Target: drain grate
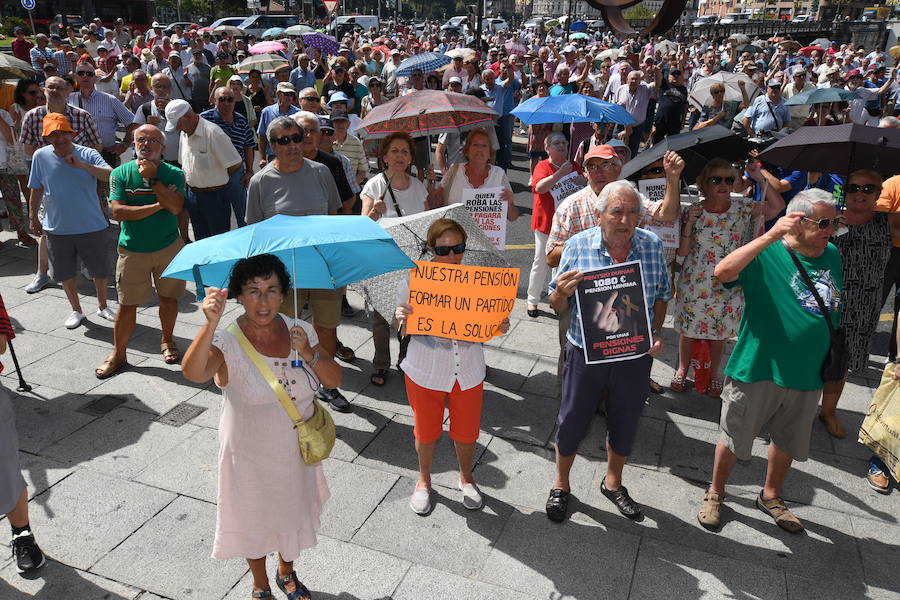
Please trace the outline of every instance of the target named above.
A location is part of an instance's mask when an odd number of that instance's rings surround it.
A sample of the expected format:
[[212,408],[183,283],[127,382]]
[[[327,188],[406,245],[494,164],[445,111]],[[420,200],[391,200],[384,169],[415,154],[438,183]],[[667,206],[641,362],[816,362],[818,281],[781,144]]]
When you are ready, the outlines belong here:
[[102,416],[107,414],[119,406],[125,403],[125,399],[120,397],[107,395],[92,401],[77,409],[78,412],[94,416]]
[[180,403],[156,419],[158,422],[175,427],[180,427],[198,416],[206,410],[206,408],[184,402]]

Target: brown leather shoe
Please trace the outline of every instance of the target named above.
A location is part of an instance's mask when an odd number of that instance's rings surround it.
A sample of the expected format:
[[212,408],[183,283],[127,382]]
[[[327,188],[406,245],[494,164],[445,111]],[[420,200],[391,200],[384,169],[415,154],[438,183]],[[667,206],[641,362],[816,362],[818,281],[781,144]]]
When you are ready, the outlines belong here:
[[704,496],[702,504],[697,516],[699,522],[706,530],[715,531],[719,529],[721,525],[721,511],[724,500],[724,496],[719,495],[708,491]]

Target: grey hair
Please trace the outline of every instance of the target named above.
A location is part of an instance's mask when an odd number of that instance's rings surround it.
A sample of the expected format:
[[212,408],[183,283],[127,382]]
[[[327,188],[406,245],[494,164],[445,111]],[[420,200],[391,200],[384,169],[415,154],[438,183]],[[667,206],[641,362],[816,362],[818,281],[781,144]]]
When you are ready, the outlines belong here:
[[900,128],[900,121],[897,117],[891,116],[885,116],[880,120],[879,125],[880,128]]
[[642,214],[646,198],[638,190],[633,183],[627,180],[616,180],[605,185],[599,194],[597,200],[597,207],[600,213],[605,213],[608,202],[612,197],[624,192],[631,193],[638,200],[639,208]]
[[545,137],[545,148],[549,146],[552,140],[559,138],[565,139],[565,135],[561,132],[553,132]]
[[296,124],[303,128],[305,122],[310,122],[315,124],[316,131],[319,131],[319,123],[318,116],[309,111],[302,111],[302,110],[295,113],[290,117],[285,118],[293,119]]
[[276,117],[267,127],[266,132],[266,138],[272,145],[276,137],[275,132],[278,129],[286,129],[303,128],[292,117],[284,116]]
[[483,76],[481,77],[486,77],[488,74],[495,75],[495,74],[492,70],[488,68],[489,69],[484,69],[481,74]]
[[558,66],[555,72],[557,79],[561,72],[565,72],[566,76],[571,74],[571,72],[570,68],[566,65],[561,65],[559,66]]
[[786,208],[786,213],[789,214],[793,212],[800,212],[808,217],[812,216],[815,204],[824,204],[830,206],[836,206],[836,200],[832,194],[824,190],[816,188],[811,188],[802,191],[795,195]]

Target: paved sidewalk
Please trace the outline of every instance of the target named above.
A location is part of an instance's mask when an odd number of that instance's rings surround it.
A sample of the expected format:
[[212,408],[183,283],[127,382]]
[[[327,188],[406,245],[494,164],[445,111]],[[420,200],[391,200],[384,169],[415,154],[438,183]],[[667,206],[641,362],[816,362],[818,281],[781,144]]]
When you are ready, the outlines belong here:
[[[368,383],[373,346],[363,313],[339,330],[341,341],[357,350],[358,360],[344,369],[344,391],[353,404],[353,414],[334,414],[340,440],[324,466],[333,496],[324,514],[319,546],[303,553],[295,568],[318,600],[463,598],[468,600],[702,598],[817,599],[899,598],[900,536],[898,490],[885,497],[870,490],[864,480],[869,453],[854,438],[833,441],[816,423],[811,460],[796,465],[785,486],[786,499],[809,531],[797,536],[781,531],[753,503],[765,473],[766,443],[757,439],[752,460],[738,465],[732,478],[722,532],[714,535],[698,527],[695,517],[712,465],[720,402],[694,394],[651,396],[624,481],[648,517],[638,525],[621,517],[599,491],[604,469],[604,421],[598,415],[573,470],[573,517],[562,526],[548,521],[542,509],[553,477],[552,437],[556,413],[557,326],[549,314],[528,320],[520,300],[509,333],[486,346],[489,368],[475,475],[486,498],[485,510],[473,513],[461,507],[451,442],[442,437],[435,460],[436,508],[427,519],[407,508],[416,470],[411,414],[398,372],[381,389]],[[192,385],[161,359],[156,306],[142,307],[129,356],[130,370],[103,382],[92,374],[111,348],[112,324],[94,318],[95,299],[83,299],[88,322],[72,332],[61,325],[70,310],[60,287],[29,296],[23,290],[34,272],[34,251],[15,248],[8,233],[0,253],[0,289],[18,332],[15,348],[32,392],[15,397],[24,471],[29,484],[31,522],[50,561],[34,580],[19,577],[9,556],[7,525],[0,524],[0,599],[249,599],[251,587],[246,562],[209,559],[215,522],[218,395],[214,385]],[[851,433],[859,425],[880,372],[872,367],[865,378],[852,378],[842,398],[840,418]],[[184,350],[204,319],[191,295],[183,300],[175,334]],[[673,373],[675,335],[669,327],[663,333],[669,349],[653,368],[657,380],[666,384]],[[170,410],[203,410],[180,426],[159,417]],[[15,391],[16,380],[8,353],[3,386]],[[225,323],[241,310],[232,302]],[[92,295],[92,283],[81,280],[81,290]]]

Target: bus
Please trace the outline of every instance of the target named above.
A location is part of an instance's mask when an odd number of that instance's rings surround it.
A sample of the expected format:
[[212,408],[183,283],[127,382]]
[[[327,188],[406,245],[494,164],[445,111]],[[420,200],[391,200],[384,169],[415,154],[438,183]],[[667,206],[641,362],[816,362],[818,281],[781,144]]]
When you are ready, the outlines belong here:
[[[154,20],[155,11],[154,0],[54,0],[54,2],[37,2],[31,14],[34,23],[35,33],[58,33],[59,21],[58,17],[62,17],[63,33],[65,24],[71,24],[77,27],[91,22],[95,17],[100,17],[103,27],[112,27],[118,18],[123,18],[127,27],[132,30],[146,31]],[[19,2],[8,2],[3,15],[19,17],[29,24],[29,15]]]

